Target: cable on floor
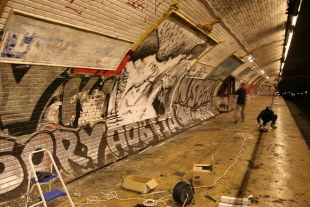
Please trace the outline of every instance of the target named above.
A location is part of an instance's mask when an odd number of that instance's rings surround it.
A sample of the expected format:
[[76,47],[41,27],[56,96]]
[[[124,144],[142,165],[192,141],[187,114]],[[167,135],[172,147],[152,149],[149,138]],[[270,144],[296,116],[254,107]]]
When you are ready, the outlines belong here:
[[[86,203],[78,203],[74,205],[90,204],[88,205],[97,204],[100,202],[104,202],[109,201],[114,199],[123,201],[130,200],[143,200],[143,205],[148,207],[152,207],[157,205],[160,203],[164,203],[165,207],[166,206],[166,202],[165,200],[172,195],[164,196],[162,198],[155,200],[157,199],[152,199],[138,198],[140,197],[134,198],[130,198],[126,199],[118,198],[117,192],[116,191],[106,190],[101,190],[100,193],[104,195],[104,199],[100,199],[99,197],[95,196],[90,196],[86,199]],[[154,193],[151,194],[155,194],[155,191]]]
[[[231,167],[237,163],[239,158],[242,156],[242,152],[243,152],[245,148],[244,149],[245,144],[243,143],[248,139],[246,138],[253,139],[253,135],[249,135],[247,136],[243,133],[237,133],[236,137],[237,136],[244,137],[244,139],[242,142],[241,147],[241,151],[240,149],[239,154],[240,155],[235,158],[235,162],[229,166],[222,176],[218,177],[212,185],[206,186],[192,187],[190,183],[184,180],[176,184],[173,191],[172,196],[176,202],[183,204],[183,206],[189,204],[194,198],[194,188],[210,188],[215,186],[218,180],[224,177],[230,169]],[[156,199],[134,198],[124,199],[118,198],[117,192],[116,191],[106,190],[102,190],[99,192],[105,196],[103,201],[99,197],[95,196],[89,196],[86,201],[86,203],[78,203],[74,205],[85,204],[96,204],[100,202],[105,202],[113,199],[125,201],[128,200],[143,200],[143,205],[149,207],[153,207],[157,205],[159,204],[157,203],[163,203],[167,206],[165,199],[169,197],[168,201],[171,197],[171,195],[165,196],[159,199],[155,200]],[[150,194],[154,194],[157,192],[154,192]]]
[[[242,142],[241,146],[241,150],[239,152],[239,157],[238,155],[235,159],[235,162],[229,166],[222,176],[218,177],[213,184],[208,186],[204,186],[194,187],[195,188],[209,188],[214,187],[219,179],[223,178],[230,169],[231,167],[237,163],[239,158],[242,156],[242,152],[243,152],[245,148],[243,147],[245,146],[244,142],[246,141],[247,137],[244,133],[237,133],[237,136],[241,136],[245,138],[244,139]],[[251,138],[254,136],[250,135],[249,134],[249,138]]]

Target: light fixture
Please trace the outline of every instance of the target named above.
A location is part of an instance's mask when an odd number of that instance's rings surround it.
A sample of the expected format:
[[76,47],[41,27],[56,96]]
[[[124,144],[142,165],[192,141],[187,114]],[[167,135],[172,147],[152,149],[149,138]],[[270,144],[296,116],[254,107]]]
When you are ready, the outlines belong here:
[[293,31],[291,31],[288,36],[287,42],[285,46],[285,51],[283,55],[283,59],[285,60],[287,56],[290,46],[293,35]]
[[279,75],[282,75],[283,70],[284,66],[284,61],[286,60],[290,46],[292,40],[293,34],[293,30],[297,22],[298,14],[301,8],[302,0],[288,0],[288,6],[286,14],[288,14],[288,17],[289,21],[287,21],[286,26],[286,30],[284,42],[283,51],[280,68]]
[[250,53],[247,57],[247,61],[252,62],[254,61],[254,58]]
[[295,26],[297,21],[297,17],[299,16],[293,16],[291,22],[291,24],[294,28]]
[[263,70],[261,70],[261,73],[264,74],[266,72]]

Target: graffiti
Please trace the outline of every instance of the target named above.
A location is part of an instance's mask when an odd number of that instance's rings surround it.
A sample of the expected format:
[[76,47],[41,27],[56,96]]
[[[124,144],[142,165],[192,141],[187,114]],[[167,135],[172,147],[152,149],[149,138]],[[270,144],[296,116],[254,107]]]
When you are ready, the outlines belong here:
[[[47,78],[48,82],[42,81],[40,86],[36,84],[40,89],[37,96],[30,102],[32,106],[24,110],[32,111],[29,115],[23,117],[23,128],[16,128],[17,124],[22,124],[17,119],[10,122],[6,114],[0,114],[2,135],[0,135],[1,148],[0,153],[0,180],[7,180],[1,184],[0,198],[4,201],[13,199],[25,194],[30,171],[28,155],[38,148],[45,148],[51,151],[54,158],[65,179],[73,179],[128,155],[135,153],[140,149],[168,138],[184,130],[184,126],[178,123],[188,123],[192,120],[201,121],[213,116],[207,104],[211,99],[211,93],[214,82],[202,83],[204,81],[184,78],[179,86],[190,88],[181,100],[175,102],[181,106],[178,110],[178,117],[171,116],[166,107],[170,105],[167,100],[172,99],[171,87],[177,86],[176,79],[185,73],[172,73],[185,66],[171,67],[159,76],[154,75],[158,69],[152,60],[150,65],[153,69],[148,78],[154,78],[153,89],[157,86],[159,94],[153,101],[153,106],[157,106],[157,112],[163,116],[138,121],[125,125],[116,125],[111,118],[113,114],[106,111],[108,103],[109,94],[114,88],[115,77],[109,77],[102,80],[101,76],[95,75],[88,77],[77,74],[68,77],[68,69],[54,66],[53,70],[45,73],[41,66],[13,67],[18,68],[27,68],[27,72],[17,81],[12,81],[14,77],[12,73],[1,88],[2,92],[8,91],[8,97],[0,103],[2,108],[6,111],[15,92],[9,92],[10,87],[21,89],[31,83],[26,81],[28,76],[41,72],[40,78],[44,80],[44,77],[54,77],[54,80]],[[1,67],[1,74],[9,74],[9,68]],[[177,97],[181,97],[184,90],[178,90]],[[106,113],[107,117],[106,121],[102,115]],[[27,130],[28,128],[32,128],[34,132]],[[117,98],[111,98],[114,102]],[[113,129],[107,130],[113,125]],[[148,93],[153,90],[147,89]],[[185,114],[180,113],[183,109]],[[10,81],[10,85],[5,84]],[[162,103],[160,107],[158,103]]]
[[218,105],[219,110],[222,111],[228,111],[229,103],[229,98],[227,97],[218,97],[217,100],[219,104]]
[[[109,77],[102,80],[100,76],[94,75],[87,77],[77,74],[73,76],[68,76],[68,69],[59,67],[53,67],[54,75],[50,71],[45,73],[39,66],[15,66],[15,72],[19,68],[27,70],[19,80],[14,82],[14,75],[8,76],[1,88],[1,94],[7,91],[8,96],[6,100],[1,100],[1,107],[7,112],[12,98],[15,98],[14,93],[9,92],[10,88],[21,88],[32,83],[26,81],[30,75],[40,72],[40,78],[44,80],[44,77],[54,77],[54,80],[47,78],[48,82],[44,81],[36,84],[39,89],[38,93],[42,96],[37,96],[28,104],[29,108],[24,110],[30,111],[29,115],[23,117],[23,127],[15,128],[21,123],[16,115],[16,121],[7,119],[12,118],[4,113],[0,114],[1,122],[0,149],[0,180],[6,180],[1,186],[0,197],[3,201],[16,198],[25,193],[30,171],[28,160],[28,155],[38,148],[45,148],[51,151],[58,167],[63,172],[65,179],[73,179],[123,157],[133,153],[142,148],[151,144],[167,138],[183,130],[172,117],[166,115],[160,118],[150,119],[125,126],[114,128],[113,133],[107,131],[108,126],[103,116],[106,111],[108,95],[114,87],[114,77]],[[9,74],[10,69],[0,66],[2,74]],[[34,131],[27,131],[30,127]]]
[[30,49],[30,45],[32,41],[33,37],[33,34],[28,34],[28,33],[25,35],[12,32],[8,32],[5,37],[5,41],[1,52],[1,57],[8,58],[12,58],[21,59],[25,58],[25,56],[29,50]]
[[[134,9],[138,11],[143,12],[149,9],[150,8],[147,4],[142,1],[144,0],[127,0],[127,2],[125,2],[125,4]],[[77,0],[69,0],[71,1],[67,3],[69,4],[64,7],[67,9],[69,9],[76,13],[80,15],[82,15],[85,9],[86,11],[87,7],[80,5],[84,5],[86,4],[76,3]],[[155,0],[154,5],[154,12],[156,15],[158,7],[162,5],[163,2],[164,4],[164,0],[158,1],[160,0]],[[78,0],[80,1],[87,2],[89,5],[89,2],[95,1],[100,3],[100,4],[104,5],[104,1],[100,0]]]
[[215,112],[211,113],[210,104],[212,101],[212,96],[216,86],[218,85],[218,81],[213,80],[209,79],[202,80],[184,77],[183,78],[180,83],[180,85],[174,97],[173,104],[174,111],[176,119],[180,125],[185,126],[190,126],[198,123],[194,122],[195,119],[199,121],[208,119],[214,116]]
[[[148,10],[150,8],[147,4],[142,1],[144,0],[127,0],[127,2],[125,2],[125,4],[138,11],[144,12]],[[69,9],[80,15],[82,15],[85,9],[88,9],[84,6],[81,6],[84,4],[80,4],[80,5],[75,2],[77,0],[71,0],[68,5],[65,6],[66,9]],[[156,15],[157,11],[157,8],[164,3],[165,0],[155,0],[154,5],[154,12]],[[104,4],[105,1],[93,0],[83,0],[87,3],[93,1],[100,2],[100,4]]]
[[276,87],[271,83],[267,84],[269,83],[263,83],[265,84],[261,84],[257,87],[256,91],[257,89],[257,94],[259,95],[266,96],[270,96],[274,95],[276,91]]
[[124,69],[120,75],[118,84],[112,94],[115,105],[111,105],[109,109],[109,114],[114,115],[115,122],[122,125],[159,116],[164,114],[171,113],[170,104],[179,80],[183,77],[200,56],[214,43],[201,37],[198,37],[194,31],[181,27],[172,18],[164,21],[152,32],[146,38],[137,48],[132,54]]
[[148,6],[144,3],[143,3],[139,0],[134,0],[136,1],[131,0],[127,0],[126,4],[139,11],[143,11],[142,12],[148,8]]
[[223,62],[212,71],[210,75],[213,79],[223,80],[235,69],[244,62],[242,62],[242,61],[235,56],[230,56]]
[[[73,4],[75,0],[71,0],[70,2],[70,6],[66,6],[64,7],[72,10],[80,15],[82,14],[82,12],[87,8],[77,5],[79,4],[74,4],[73,6]],[[92,1],[96,1],[94,0],[88,0],[88,2]],[[73,7],[77,7],[78,8],[73,8]]]
[[[64,178],[68,177],[72,179],[80,176],[86,172],[93,170],[112,162],[119,158],[129,155],[140,149],[153,143],[157,143],[162,139],[169,137],[182,129],[173,126],[173,120],[168,121],[166,117],[165,121],[153,120],[147,120],[143,123],[136,123],[136,126],[125,126],[114,130],[113,135],[106,137],[107,128],[105,122],[98,122],[91,127],[89,125],[81,127],[77,130],[68,128],[60,128],[50,131],[42,131],[33,135],[23,144],[18,143],[17,140],[10,139],[0,136],[1,144],[2,149],[0,153],[0,180],[6,179],[7,183],[1,184],[0,197],[2,201],[18,197],[25,193],[28,176],[30,169],[28,162],[28,155],[38,148],[45,148],[51,151],[59,169],[64,173]],[[18,193],[11,194],[17,189],[19,189]],[[15,171],[11,171],[11,166],[14,166]],[[14,148],[7,148],[14,145]],[[9,183],[9,187],[4,187]]]
[[[140,0],[127,0],[126,5],[127,5],[137,10],[142,12],[148,9],[148,6]],[[68,3],[70,3],[70,6],[65,6],[65,8],[70,9],[75,12],[79,14],[80,15],[82,15],[83,11],[87,8],[82,6],[81,6],[75,3],[74,5],[74,1],[76,0],[72,0]],[[164,1],[158,2],[156,1],[154,6],[155,14],[157,10],[157,9],[163,2]],[[88,2],[92,1],[96,1],[94,0],[88,0]],[[100,3],[103,4],[103,1]]]
[[[197,124],[214,116],[218,112],[210,107],[215,88],[219,81],[212,79],[197,79],[185,77],[187,73],[193,64],[215,43],[201,36],[189,27],[183,28],[179,22],[171,17],[162,22],[154,31],[150,33],[134,51],[128,53],[116,71],[110,72],[79,68],[72,68],[38,65],[20,65],[0,64],[0,96],[4,98],[0,100],[0,181],[0,201],[5,201],[17,198],[26,193],[26,189],[30,174],[28,155],[38,148],[45,148],[52,152],[53,157],[65,180],[72,180],[151,145],[159,142],[185,130],[189,126]],[[43,161],[36,164],[39,168],[44,167]]]
[[214,68],[210,66],[197,62],[198,63],[195,63],[189,72],[188,71],[187,77],[194,78],[196,78],[205,79],[208,75]]
[[155,7],[154,5],[155,15],[157,11],[157,8],[165,1],[163,0],[161,1],[155,0]]
[[66,6],[64,7],[70,9],[74,11],[80,15],[82,14],[82,11],[80,10],[78,10],[68,6]]
[[99,85],[103,82],[98,78],[101,76],[93,76],[89,78],[83,78],[80,76],[70,78],[64,86],[63,98],[61,106],[61,125],[76,128],[81,125],[85,125],[94,123],[103,119],[103,114],[105,110],[104,106],[106,95],[101,89],[102,85]]
[[[127,0],[126,4],[135,9],[142,12],[147,10],[149,7],[144,3],[140,0]],[[162,1],[155,0],[154,5],[154,11],[155,15],[157,13],[157,9],[164,1],[165,0],[160,0]]]
[[[102,102],[106,103],[102,94],[106,94],[106,90],[113,85],[113,81],[106,80],[106,84],[99,91],[96,85],[98,77],[95,75],[91,77],[87,78],[77,75],[73,77],[68,77],[59,85],[63,90],[55,89],[49,101],[46,101],[46,107],[41,111],[45,114],[42,118],[40,123],[41,127],[36,133],[25,135],[19,137],[11,138],[7,135],[0,135],[1,144],[0,159],[0,180],[6,180],[6,182],[1,184],[0,197],[2,201],[10,200],[19,197],[25,193],[29,175],[30,169],[28,162],[28,154],[39,148],[45,148],[51,151],[59,169],[63,172],[65,179],[73,179],[123,157],[134,153],[142,148],[158,142],[184,130],[184,128],[177,123],[180,122],[168,113],[164,116],[137,122],[130,124],[117,127],[112,130],[108,131],[107,124],[102,118],[83,123],[80,120],[84,113],[88,116],[91,108],[95,113],[102,112]],[[196,90],[192,92],[192,100],[198,101],[197,104],[189,103],[187,108],[189,109],[188,119],[192,118],[202,120],[209,116],[207,111],[211,110],[206,108],[194,112],[190,111],[192,107],[200,103],[206,103],[209,98],[201,90]],[[80,99],[81,112],[80,117],[77,121],[77,129],[69,125],[61,125],[60,121],[64,121],[62,117],[67,117],[63,114],[64,110],[69,110]],[[197,100],[202,96],[207,97],[200,102]],[[66,115],[72,120],[73,115],[70,113]],[[53,96],[60,91],[64,91],[58,96]],[[90,90],[90,95],[84,92]],[[47,127],[52,123],[54,127]],[[10,170],[13,165],[15,170]],[[169,86],[169,80],[165,85]],[[22,143],[21,138],[26,141]],[[77,87],[72,87],[77,83]],[[38,167],[42,164],[38,162]],[[43,95],[45,90],[42,90]]]
[[[29,15],[25,15],[18,12],[12,12],[12,18],[8,19],[6,31],[0,47],[0,59],[6,59],[6,62],[16,63],[18,64],[22,62],[27,63],[68,67],[81,67],[106,70],[112,70],[119,69],[120,64],[123,64],[124,56],[132,46],[131,42],[126,40],[117,38],[99,33],[89,31],[85,29],[71,26],[50,20],[40,18]],[[86,33],[88,38],[85,38]]]

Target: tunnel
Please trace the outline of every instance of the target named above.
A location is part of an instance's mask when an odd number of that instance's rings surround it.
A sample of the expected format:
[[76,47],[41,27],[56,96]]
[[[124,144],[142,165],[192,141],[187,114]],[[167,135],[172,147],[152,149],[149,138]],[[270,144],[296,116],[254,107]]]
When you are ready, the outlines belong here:
[[[240,85],[244,85],[246,98],[252,111],[246,111],[252,118],[252,126],[256,125],[256,116],[260,110],[270,106],[277,114],[284,113],[279,107],[286,106],[290,108],[286,112],[297,121],[309,116],[310,96],[310,1],[302,0],[225,1],[220,0],[67,0],[26,0],[1,0],[0,5],[0,52],[0,204],[24,198],[32,173],[30,154],[40,148],[50,151],[63,180],[70,185],[82,178],[130,157],[182,135],[186,136],[189,131],[199,132],[200,127],[212,122],[217,124],[204,130],[216,133],[227,127],[240,125],[241,120],[232,120],[236,110],[237,92]],[[310,143],[310,135],[305,134],[306,146]],[[48,164],[42,161],[38,164],[41,169]],[[233,129],[235,136],[243,133]],[[309,121],[303,126],[306,132]],[[233,123],[227,124],[228,118]],[[293,127],[302,130],[300,126]]]

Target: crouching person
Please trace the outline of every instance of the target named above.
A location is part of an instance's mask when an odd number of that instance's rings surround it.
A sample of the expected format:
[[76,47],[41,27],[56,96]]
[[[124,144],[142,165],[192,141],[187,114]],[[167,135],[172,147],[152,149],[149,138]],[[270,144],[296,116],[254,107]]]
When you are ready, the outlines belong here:
[[[271,126],[273,129],[278,128],[275,125],[277,119],[277,115],[272,111],[270,107],[266,107],[266,109],[262,110],[258,116],[257,119],[257,121],[260,126],[260,128],[263,127],[265,128],[266,124],[271,121]],[[262,119],[262,123],[261,125],[261,121]]]

